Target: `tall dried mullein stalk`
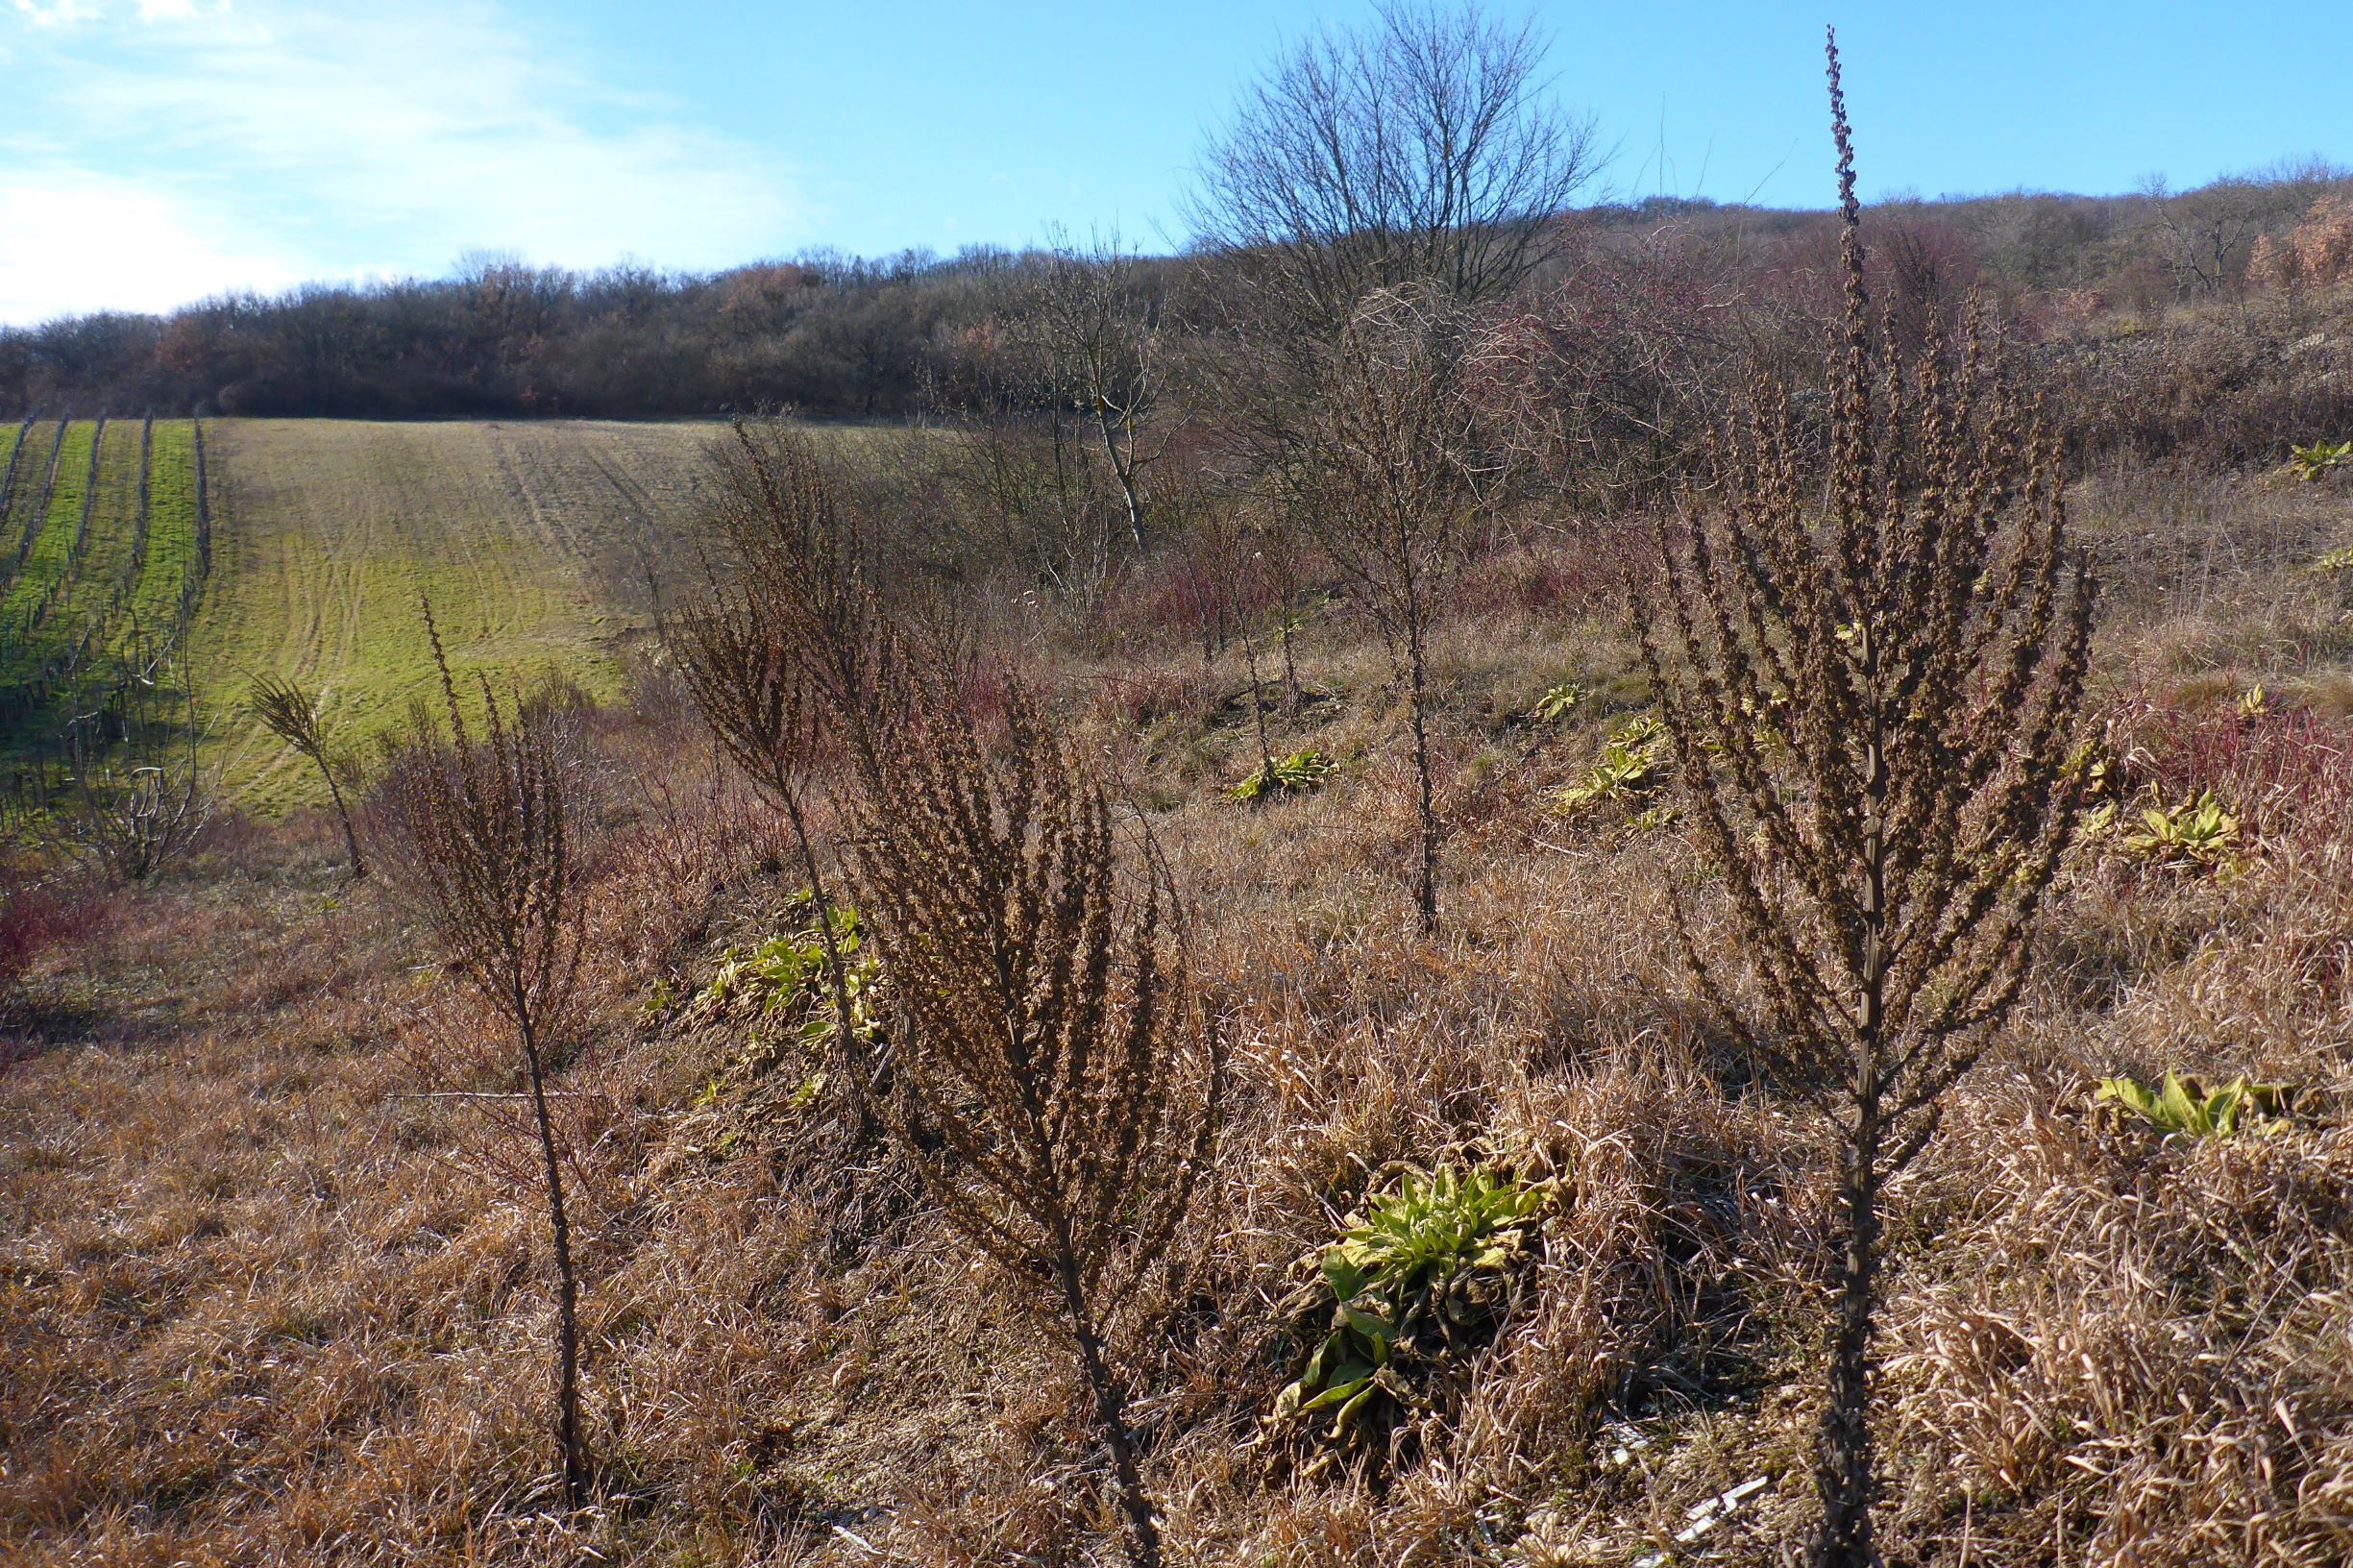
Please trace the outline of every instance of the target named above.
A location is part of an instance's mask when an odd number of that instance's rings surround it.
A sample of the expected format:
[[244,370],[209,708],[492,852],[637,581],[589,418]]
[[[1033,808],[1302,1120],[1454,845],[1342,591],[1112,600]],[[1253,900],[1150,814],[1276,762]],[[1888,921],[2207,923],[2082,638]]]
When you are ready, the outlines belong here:
[[893,790],[862,800],[854,861],[857,885],[891,968],[895,1007],[893,1121],[929,1191],[965,1237],[1041,1290],[1035,1306],[1063,1319],[1092,1401],[1095,1425],[1110,1453],[1137,1563],[1159,1563],[1160,1538],[1139,1472],[1124,1386],[1110,1358],[1109,1329],[1136,1280],[1164,1255],[1205,1164],[1223,1075],[1221,1050],[1187,986],[1182,925],[1166,865],[1149,846],[1123,871],[1106,795],[1017,682],[1010,688],[1001,747],[981,732],[951,683],[932,682],[910,717],[878,738]]
[[479,684],[485,718],[478,737],[467,722],[429,604],[424,613],[449,730],[444,737],[422,701],[393,769],[399,786],[391,796],[398,869],[424,909],[452,966],[513,1034],[524,1060],[543,1164],[558,1289],[556,1392],[564,1495],[573,1507],[586,1501],[588,1479],[578,1409],[577,1290],[557,1146],[547,1102],[547,1066],[576,1024],[585,905],[569,824],[575,780],[551,707],[519,699],[503,707],[484,677]]
[[733,581],[712,576],[700,597],[666,626],[666,638],[695,701],[723,747],[788,821],[811,894],[837,1019],[827,1064],[856,1139],[872,1126],[867,1089],[873,1066],[859,1056],[846,962],[836,940],[830,891],[810,827],[809,795],[819,756],[831,743],[870,787],[880,783],[875,729],[898,686],[891,667],[898,647],[863,571],[863,538],[855,519],[841,503],[808,440],[782,422],[738,422],[721,450],[710,515],[732,558]]
[[844,1109],[851,1139],[862,1141],[873,1125],[867,1093],[870,1066],[860,1057],[846,963],[835,929],[829,887],[820,864],[810,826],[808,790],[825,737],[824,716],[806,669],[780,625],[749,588],[714,582],[666,628],[666,638],[689,691],[720,745],[766,799],[786,816],[808,885],[837,1021],[827,1045],[827,1074]]
[[[1778,388],[1760,376],[1750,415],[1720,450],[1723,488],[1664,549],[1663,592],[1638,608],[1644,658],[1689,786],[1696,840],[1726,886],[1738,946],[1704,951],[1686,922],[1685,944],[1701,990],[1786,1084],[1818,1099],[1843,1143],[1837,1188],[1845,1236],[1817,1458],[1824,1513],[1814,1561],[1838,1568],[1870,1564],[1874,1464],[1869,1416],[1881,1189],[1935,1132],[1943,1096],[1969,1067],[2020,992],[2032,929],[2078,812],[2063,763],[2081,709],[2093,593],[2084,560],[2066,543],[2058,448],[2009,386],[1973,320],[1956,354],[1935,341],[1904,364],[1875,336],[1866,295],[1852,158],[1833,37],[1827,58],[1843,219],[1844,320],[1831,369],[1827,475],[1812,464]],[[1757,1007],[1745,1022],[1730,994],[1738,975],[1752,976]]]
[[841,500],[810,440],[783,420],[738,421],[721,448],[709,516],[733,555],[741,589],[797,670],[854,768],[870,775],[875,764],[874,730],[886,718],[900,685],[893,661],[902,648],[870,577],[869,540],[857,513]]

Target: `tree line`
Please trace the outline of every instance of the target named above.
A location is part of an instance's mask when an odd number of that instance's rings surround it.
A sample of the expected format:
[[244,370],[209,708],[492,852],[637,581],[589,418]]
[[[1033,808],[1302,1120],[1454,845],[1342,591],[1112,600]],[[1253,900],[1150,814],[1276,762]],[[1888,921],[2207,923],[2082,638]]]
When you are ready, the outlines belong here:
[[[105,312],[0,331],[0,412],[362,417],[674,417],[722,415],[783,406],[820,417],[896,417],[938,409],[971,410],[1002,402],[1007,352],[1047,274],[1101,258],[1101,245],[1050,243],[1023,251],[973,246],[947,257],[918,249],[876,259],[820,250],[709,274],[667,272],[638,262],[584,272],[477,253],[443,279],[306,284],[280,295],[221,295],[161,316]],[[1882,238],[1872,262],[1893,306],[1973,287],[1992,295],[2035,336],[2062,331],[2088,314],[2233,297],[2265,284],[2308,211],[2353,189],[2343,169],[2306,159],[2179,193],[2157,186],[2106,198],[2042,193],[1882,201],[1873,210]],[[1630,270],[1707,282],[1754,313],[1833,306],[1838,215],[1664,196],[1631,199],[1604,190],[1590,127],[1577,127],[1586,176],[1559,189],[1486,193],[1490,230],[1474,255],[1456,254],[1450,289],[1482,297],[1569,288],[1605,307]],[[1387,268],[1360,243],[1326,244],[1345,211],[1275,213],[1283,170],[1233,161],[1212,169],[1227,195],[1185,214],[1197,239],[1183,257],[1140,257],[1115,246],[1165,329],[1191,354],[1213,356],[1231,350],[1231,285],[1311,263],[1298,292],[1255,296],[1257,309],[1325,319]],[[1442,206],[1384,219],[1433,245],[1461,215]],[[1312,118],[1332,81],[1256,110]]]

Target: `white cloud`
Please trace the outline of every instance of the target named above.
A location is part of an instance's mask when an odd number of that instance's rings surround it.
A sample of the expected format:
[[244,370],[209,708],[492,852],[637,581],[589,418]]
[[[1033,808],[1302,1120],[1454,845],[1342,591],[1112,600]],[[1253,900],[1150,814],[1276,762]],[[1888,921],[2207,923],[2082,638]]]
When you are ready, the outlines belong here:
[[0,321],[22,323],[102,309],[159,311],[205,295],[244,288],[279,289],[302,280],[286,258],[236,249],[235,241],[184,204],[138,184],[78,174],[64,181],[0,177]]
[[[98,20],[119,13],[122,8],[101,0],[13,0],[13,9],[37,27],[59,27]],[[206,9],[196,0],[135,0],[135,9],[141,22],[193,18]],[[227,11],[231,0],[213,0],[212,11]]]
[[54,27],[86,19],[96,13],[96,8],[86,0],[56,0],[50,4],[39,4],[33,0],[14,0],[14,9],[37,27]]
[[[37,173],[18,207],[94,182],[120,210],[135,188],[210,238],[209,258],[315,276],[443,271],[461,251],[492,247],[546,262],[594,267],[635,254],[671,267],[712,268],[784,249],[805,229],[806,208],[789,172],[759,150],[710,133],[674,107],[601,81],[555,40],[525,35],[503,12],[479,0],[436,0],[361,11],[316,5],[202,6],[193,0],[137,0],[136,8],[110,7],[94,25],[40,27],[12,74],[37,83],[16,133],[0,130],[0,166]],[[72,275],[44,260],[21,229],[0,227],[0,276],[12,280],[0,316],[59,309]],[[116,280],[141,279],[140,298],[194,298],[224,284],[165,282],[184,269],[167,249],[112,267]],[[96,14],[92,0],[15,1],[20,12],[82,23]],[[42,304],[41,275],[53,277],[60,302]]]

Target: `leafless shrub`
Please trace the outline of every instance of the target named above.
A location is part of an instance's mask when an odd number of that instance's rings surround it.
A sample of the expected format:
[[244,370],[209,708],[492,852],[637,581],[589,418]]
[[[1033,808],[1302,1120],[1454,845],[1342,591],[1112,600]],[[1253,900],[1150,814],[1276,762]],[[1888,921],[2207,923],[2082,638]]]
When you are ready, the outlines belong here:
[[1397,293],[1368,299],[1319,364],[1319,396],[1287,477],[1319,547],[1360,589],[1408,689],[1418,800],[1419,856],[1413,894],[1423,931],[1435,931],[1438,916],[1436,882],[1439,826],[1434,808],[1430,737],[1429,634],[1444,577],[1457,563],[1462,526],[1476,504],[1480,461],[1471,410],[1459,388],[1460,338],[1456,315],[1428,295]]
[[483,728],[478,740],[469,726],[429,606],[424,610],[449,728],[445,739],[421,701],[394,767],[395,857],[402,879],[419,900],[450,962],[485,1005],[510,1030],[523,1056],[542,1159],[558,1288],[556,1395],[564,1494],[576,1508],[586,1499],[588,1476],[578,1409],[576,1288],[559,1153],[548,1105],[547,1066],[576,1025],[585,907],[571,825],[574,785],[554,709],[515,698],[504,706],[482,676]]
[[1166,867],[1147,845],[1131,892],[1122,893],[1109,800],[1018,683],[1008,683],[1003,748],[993,750],[959,692],[934,683],[914,714],[879,737],[890,792],[861,799],[855,863],[861,901],[877,927],[898,999],[893,1121],[926,1187],[966,1239],[1039,1288],[1036,1306],[1061,1314],[1092,1399],[1095,1425],[1110,1452],[1138,1562],[1160,1561],[1159,1534],[1138,1468],[1125,1390],[1108,1354],[1113,1318],[1138,1280],[1163,1257],[1204,1165],[1223,1074],[1221,1048],[1188,989],[1182,925]]
[[1846,1235],[1818,1455],[1823,1518],[1815,1558],[1826,1568],[1867,1568],[1875,1479],[1869,1421],[1881,1189],[1935,1132],[1944,1099],[2018,996],[2031,931],[2075,820],[2077,799],[2061,776],[2082,698],[2092,609],[2087,570],[2066,544],[2057,454],[1971,337],[1953,366],[1932,347],[1909,367],[1873,346],[1848,130],[1833,38],[1827,57],[1845,232],[1846,314],[1835,364],[1826,504],[1817,500],[1780,392],[1760,383],[1752,419],[1724,453],[1725,493],[1664,550],[1665,589],[1655,605],[1638,601],[1645,661],[1689,786],[1699,846],[1725,880],[1739,939],[1735,956],[1703,955],[1686,919],[1686,943],[1703,993],[1729,1017],[1735,974],[1753,972],[1766,1029],[1750,1040],[1783,1081],[1815,1096],[1842,1138],[1838,1188]]
[[101,749],[86,725],[76,725],[67,738],[67,772],[71,789],[70,801],[48,831],[60,855],[87,867],[107,884],[116,888],[152,881],[192,846],[211,821],[218,778],[199,756],[203,733],[194,694],[184,688],[176,698],[179,715],[134,727],[127,753]]
[[1692,237],[1668,227],[1629,245],[1581,233],[1559,283],[1493,311],[1466,366],[1469,390],[1513,454],[1525,487],[1606,517],[1686,478],[1736,373],[1735,289],[1713,273]]
[[1098,615],[1115,569],[1116,541],[1124,521],[1123,503],[1091,453],[1092,415],[1077,415],[1058,397],[1045,397],[1042,407],[1024,406],[1022,400],[999,396],[983,400],[946,424],[944,434],[949,448],[943,474],[958,504],[950,514],[961,554],[977,563],[998,562],[1019,573],[1086,621]]
[[1287,528],[1268,528],[1250,503],[1210,496],[1195,485],[1179,484],[1172,508],[1187,521],[1181,547],[1199,618],[1205,675],[1213,668],[1215,652],[1229,635],[1239,643],[1249,682],[1247,695],[1262,777],[1272,778],[1275,769],[1262,660],[1268,651],[1265,618],[1270,608],[1276,611],[1275,634],[1285,649],[1286,674],[1289,674],[1289,622],[1285,586],[1295,575]]
[[331,793],[331,798],[346,842],[351,874],[355,880],[365,874],[362,857],[353,821],[345,803],[324,715],[309,693],[289,680],[265,674],[252,677],[247,694],[246,709],[266,730],[314,763]]

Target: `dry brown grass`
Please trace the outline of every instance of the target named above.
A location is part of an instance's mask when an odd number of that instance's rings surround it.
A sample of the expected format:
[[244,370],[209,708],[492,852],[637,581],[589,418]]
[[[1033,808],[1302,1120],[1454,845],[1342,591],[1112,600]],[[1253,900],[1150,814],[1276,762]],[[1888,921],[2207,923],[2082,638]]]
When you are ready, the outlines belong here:
[[[0,1088],[0,1560],[28,1563],[1074,1563],[1105,1559],[1114,1518],[1067,1359],[1021,1319],[886,1155],[828,1161],[783,1093],[753,1103],[717,1084],[748,1023],[685,1007],[723,946],[767,935],[791,891],[761,812],[722,783],[680,703],[660,690],[592,723],[592,1040],[557,1078],[583,1269],[584,1419],[609,1475],[595,1507],[559,1525],[549,1477],[544,1228],[506,1178],[532,1152],[511,1102],[414,1097],[428,1089],[518,1087],[428,971],[424,943],[369,886],[346,890],[332,818],[302,815],[265,832],[231,823],[82,947],[43,954]],[[1676,1533],[1701,1499],[1763,1475],[1763,1496],[1710,1542],[1722,1562],[1768,1561],[1803,1541],[1812,1510],[1806,1459],[1830,1222],[1827,1148],[1695,1014],[1669,940],[1667,889],[1705,887],[1680,835],[1556,817],[1544,796],[1581,772],[1637,684],[1624,628],[1542,587],[1588,569],[1567,541],[1471,563],[1482,597],[1438,626],[1432,648],[1449,929],[1423,943],[1396,894],[1417,837],[1403,709],[1371,629],[1340,600],[1312,619],[1298,647],[1310,700],[1273,737],[1352,760],[1322,792],[1245,810],[1218,794],[1257,758],[1238,649],[1208,674],[1182,630],[1078,655],[1027,645],[1115,787],[1145,800],[1195,913],[1196,979],[1233,1045],[1231,1117],[1198,1211],[1176,1244],[1191,1279],[1116,1347],[1174,1563],[1622,1565]],[[2165,872],[2086,849],[2070,865],[2019,1016],[1949,1111],[1948,1136],[1890,1189],[1884,1391],[1890,1560],[1949,1565],[2335,1563],[2353,1557],[2353,875],[2331,797],[2276,810],[2232,875]],[[1258,1425],[1289,1372],[1276,1305],[1383,1166],[1476,1145],[1506,1150],[1562,1180],[1528,1309],[1444,1387],[1413,1460],[1385,1482],[1301,1479]],[[2308,490],[2122,478],[2076,495],[2112,583],[2095,691],[2230,725],[2243,674],[2288,708],[2346,682],[2341,609],[2300,566],[2339,518]],[[2309,1117],[2278,1138],[2176,1148],[2092,1115],[2094,1078],[2167,1067],[2307,1084]],[[1557,725],[1515,717],[1563,675],[1598,694]],[[2169,791],[2220,752],[2183,746],[2149,760]],[[416,1060],[470,1041],[459,1083],[427,1082]],[[1108,676],[1183,699],[1132,705],[1104,697]]]

